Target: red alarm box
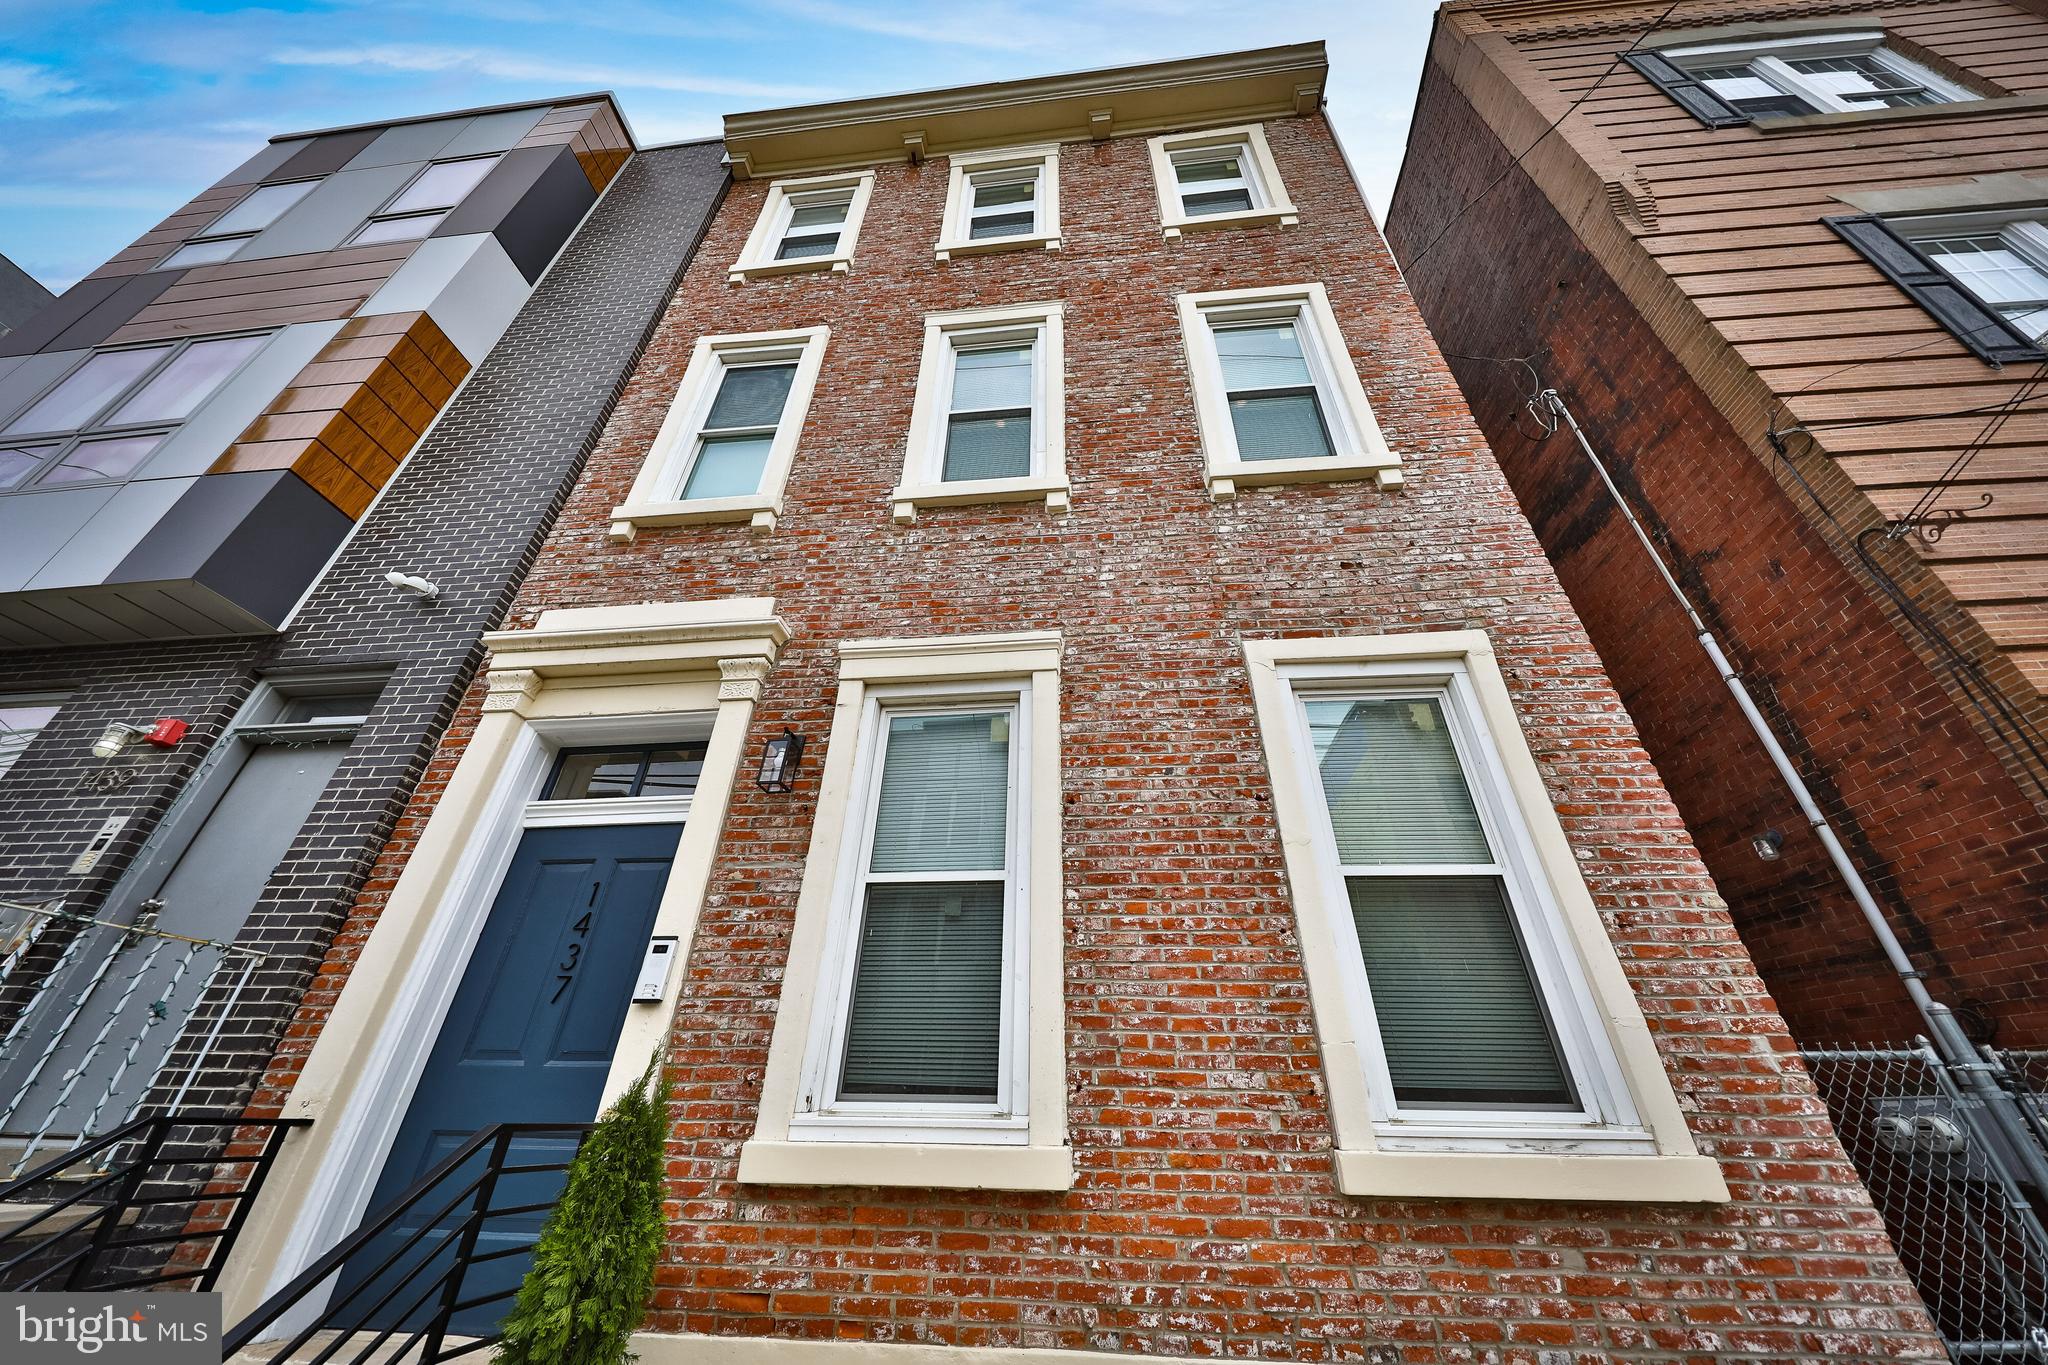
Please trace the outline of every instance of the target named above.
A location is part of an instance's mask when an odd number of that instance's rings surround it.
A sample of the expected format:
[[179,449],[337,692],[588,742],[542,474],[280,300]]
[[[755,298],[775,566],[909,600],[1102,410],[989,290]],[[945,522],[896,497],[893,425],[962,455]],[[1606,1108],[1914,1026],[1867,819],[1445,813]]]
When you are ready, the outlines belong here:
[[160,747],[175,747],[189,731],[189,723],[181,719],[171,718],[158,718],[142,737],[150,744]]

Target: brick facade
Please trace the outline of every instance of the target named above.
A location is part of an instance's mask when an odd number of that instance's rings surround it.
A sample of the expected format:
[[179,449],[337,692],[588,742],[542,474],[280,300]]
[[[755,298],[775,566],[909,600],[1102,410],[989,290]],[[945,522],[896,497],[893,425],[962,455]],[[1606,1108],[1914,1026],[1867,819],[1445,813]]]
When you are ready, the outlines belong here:
[[[65,690],[66,705],[0,781],[0,896],[96,910],[260,677],[359,670],[389,673],[377,705],[268,883],[237,943],[266,953],[185,1103],[208,1109],[242,1104],[261,1075],[480,659],[479,634],[500,621],[725,181],[715,145],[693,144],[636,156],[344,548],[283,633],[268,639],[18,652],[0,666],[0,692]],[[117,791],[88,790],[84,779],[109,767],[88,750],[109,722],[178,715],[195,727],[169,754],[138,746],[115,761],[135,776]],[[164,1072],[166,1087],[183,1076],[226,995],[225,979],[199,1007]],[[130,818],[117,843],[89,877],[68,876],[69,860],[108,815]],[[443,592],[426,607],[382,581],[392,568],[430,576]]]
[[[1162,239],[1144,139],[1067,144],[1060,155],[1063,247],[934,263],[947,165],[881,166],[850,274],[726,283],[768,186],[738,182],[673,299],[510,616],[521,627],[551,608],[772,595],[792,637],[765,687],[693,944],[669,1054],[677,1095],[669,1158],[672,1235],[649,1326],[652,1331],[1312,1360],[1939,1359],[1941,1352],[1707,876],[1554,574],[1411,303],[1320,115],[1266,125],[1301,224]],[[1530,743],[1701,1146],[1722,1161],[1734,1202],[1716,1206],[1358,1200],[1335,1193],[1326,1095],[1239,638],[1474,627],[1490,630]],[[1061,630],[1068,1117],[1078,1181],[1066,1194],[746,1187],[735,1180],[740,1144],[752,1133],[826,743],[842,639]],[[1209,501],[1173,299],[1181,291],[1322,281],[1408,487],[1312,483]],[[1071,515],[1056,519],[1036,503],[927,509],[908,527],[891,522],[926,311],[1064,300]],[[629,491],[699,336],[820,325],[833,329],[778,527],[644,528],[631,546],[607,541],[608,513]],[[475,725],[483,687],[474,684],[305,1004],[262,1098],[281,1100]],[[768,796],[747,779],[764,739],[788,725],[811,740],[795,792]]]
[[[1876,514],[1840,469],[1805,440],[1790,438],[1797,465],[1826,510],[1773,458],[1763,433],[1804,415],[1796,396],[1759,408],[1730,376],[1745,369],[1727,340],[1796,347],[1813,365],[1796,382],[1862,387],[1858,357],[1873,354],[1857,314],[1839,313],[1841,336],[1790,342],[1791,317],[1750,336],[1727,322],[1724,301],[1688,299],[1659,232],[1685,230],[1677,165],[1653,169],[1665,224],[1569,221],[1556,205],[1581,192],[1581,157],[1634,155],[1648,164],[1655,154],[1579,127],[1502,177],[1511,153],[1438,50],[1427,69],[1388,234],[1416,298],[1658,766],[1795,1036],[1806,1042],[1899,1041],[1925,1029],[1862,919],[1636,542],[1566,433],[1538,441],[1520,408],[1527,372],[1474,357],[1526,357],[1574,411],[1745,680],[1932,988],[1979,1037],[2022,1048],[2048,1040],[2048,901],[2043,897],[2048,824],[2008,751],[1978,720],[1952,671],[1935,663],[1856,556],[1854,534]],[[1871,554],[1965,654],[2000,663],[1940,583],[1914,565],[1912,542],[1877,542]],[[1804,274],[1811,286],[1837,282],[1844,297],[1806,296],[1814,312],[1885,302],[1927,326],[1910,301],[1856,265]],[[1889,6],[1886,20],[1967,52],[1968,22],[1952,5]],[[1921,121],[1928,178],[1966,175],[1969,128]],[[1883,179],[1882,152],[1856,150],[1873,131],[1837,127],[1837,190]],[[1734,294],[1780,288],[1769,251],[1726,251],[1721,260]],[[1511,105],[1510,86],[1538,101],[1557,98],[1514,63],[1477,86],[1492,117]],[[1996,376],[1939,333],[1913,341],[1937,385],[1960,364]],[[1699,142],[1693,159],[1813,151],[1735,128],[1741,147]],[[1876,429],[1869,440],[1932,447],[1944,463],[1961,447],[1919,424]],[[1571,43],[1624,48],[1644,16],[1630,13]],[[1677,109],[1622,72],[1614,97],[1632,110]],[[1982,388],[1956,386],[1915,395],[1938,409],[1988,401]],[[1674,28],[1740,20],[1741,7],[1687,6]],[[1857,392],[1829,412],[1885,414],[1891,395]],[[1750,840],[1772,828],[1786,836],[1782,860],[1760,862]],[[1812,217],[1849,208],[1801,186],[1821,206],[1765,211]],[[2030,707],[2033,687],[1995,670],[1981,697],[2009,684]],[[1712,386],[1676,351],[1715,354]],[[1456,210],[1491,185],[1482,203],[1446,232]],[[1953,163],[1936,156],[1943,137],[1958,143]]]

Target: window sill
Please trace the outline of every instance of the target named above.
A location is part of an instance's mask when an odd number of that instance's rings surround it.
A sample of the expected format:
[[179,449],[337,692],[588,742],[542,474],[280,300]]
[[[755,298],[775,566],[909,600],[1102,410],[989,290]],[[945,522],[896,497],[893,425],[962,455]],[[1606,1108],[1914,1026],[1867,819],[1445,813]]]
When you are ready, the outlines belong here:
[[1340,1149],[1335,1152],[1337,1183],[1341,1193],[1356,1197],[1704,1203],[1726,1203],[1730,1198],[1718,1163],[1709,1157],[1668,1155],[1621,1156],[1592,1154],[1397,1152]]
[[946,262],[957,256],[992,254],[1009,251],[1031,249],[1060,250],[1062,243],[1058,231],[1046,234],[989,239],[954,241],[944,241],[938,244],[935,253],[937,262]]
[[901,485],[890,493],[894,520],[900,524],[912,524],[920,507],[1035,501],[1043,500],[1049,513],[1063,516],[1070,508],[1070,486],[1066,480],[1031,477],[962,481],[941,484]]
[[1240,488],[1307,482],[1332,482],[1373,478],[1382,489],[1397,490],[1405,484],[1398,457],[1390,454],[1382,457],[1360,456],[1262,461],[1213,461],[1207,465],[1206,477],[1212,499],[1219,503],[1232,501]]
[[750,496],[653,503],[622,504],[611,509],[608,539],[619,544],[631,544],[640,528],[694,524],[747,522],[755,532],[766,533],[775,530],[781,509],[779,497]]
[[1271,208],[1232,213],[1167,219],[1161,225],[1165,240],[1176,240],[1185,233],[1216,229],[1249,228],[1271,225],[1293,226],[1298,224],[1298,210],[1290,203]]
[[851,257],[847,255],[833,255],[790,260],[775,260],[759,262],[737,262],[728,268],[728,283],[737,284],[757,279],[791,274],[828,272],[844,274],[850,271]]
[[768,1185],[865,1186],[1026,1191],[1064,1191],[1073,1187],[1072,1153],[1069,1147],[773,1141],[754,1140],[743,1143],[738,1178],[742,1183]]
[[2011,95],[1933,105],[1830,112],[1756,119],[1749,125],[1758,131],[1769,134],[1789,133],[1845,125],[1882,125],[1931,119],[1994,116],[2048,108],[2048,94]]

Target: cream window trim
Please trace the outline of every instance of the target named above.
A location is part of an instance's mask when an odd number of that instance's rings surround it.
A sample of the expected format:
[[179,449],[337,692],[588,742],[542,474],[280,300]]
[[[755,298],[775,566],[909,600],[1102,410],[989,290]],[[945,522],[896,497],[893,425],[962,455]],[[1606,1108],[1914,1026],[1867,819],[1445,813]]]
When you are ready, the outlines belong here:
[[[783,510],[783,496],[831,332],[822,326],[785,331],[699,337],[683,378],[625,502],[610,510],[609,540],[630,544],[641,527],[717,522],[747,522],[757,533],[773,531]],[[797,366],[756,491],[750,495],[686,500],[679,497],[703,426],[730,366],[793,359]]]
[[[761,210],[738,259],[728,269],[729,282],[735,284],[776,275],[825,271],[844,274],[850,270],[860,230],[875,185],[874,171],[862,171],[779,180],[771,183]],[[850,200],[834,252],[782,261],[775,257],[789,226],[794,208],[802,207],[805,199],[829,195],[837,191],[850,191]]]
[[[1065,462],[1064,355],[1064,305],[1053,302],[1000,308],[955,311],[928,315],[901,479],[889,495],[894,520],[905,525],[914,521],[920,507],[1040,500],[1056,516],[1069,511],[1071,492]],[[944,481],[940,477],[944,459],[956,348],[967,343],[1028,340],[1034,345],[1032,421],[1032,473],[1016,478]]]
[[[1261,125],[1250,124],[1154,137],[1147,139],[1160,206],[1162,234],[1166,240],[1175,240],[1187,232],[1272,225],[1291,226],[1299,222],[1299,211],[1289,198]],[[1185,212],[1181,187],[1174,166],[1176,154],[1195,151],[1224,151],[1241,148],[1253,205],[1249,210],[1207,215],[1190,215]]]
[[[1244,641],[1331,1105],[1339,1189],[1360,1196],[1722,1201],[1728,1197],[1716,1162],[1698,1153],[1645,1022],[1530,753],[1484,631]],[[1305,692],[1359,688],[1457,687],[1472,720],[1470,779],[1475,800],[1494,809],[1494,833],[1510,843],[1502,858],[1520,860],[1521,890],[1537,903],[1519,909],[1529,952],[1590,1115],[1555,1125],[1540,1114],[1490,1116],[1455,1110],[1434,1121],[1394,1106],[1353,943],[1338,921],[1349,914],[1298,699]]]
[[[1205,477],[1213,501],[1229,502],[1248,486],[1374,478],[1381,488],[1396,489],[1403,485],[1400,457],[1387,446],[1321,282],[1296,285],[1176,295],[1205,464]],[[1333,453],[1326,457],[1249,461],[1241,459],[1213,329],[1215,323],[1295,319],[1329,429]]]
[[[840,681],[755,1132],[742,1149],[740,1179],[751,1183],[970,1187],[1030,1190],[1065,1189],[1072,1179],[1065,1110],[1058,684],[1060,639],[1056,631],[916,640],[873,640],[842,643]],[[876,715],[881,699],[902,697],[912,705],[934,695],[958,702],[1009,700],[1019,711],[1013,806],[1022,886],[1016,899],[1008,1042],[1017,1085],[1009,1105],[1022,1121],[973,1123],[940,1113],[925,1118],[902,1109],[871,1124],[865,1133],[805,1101],[820,1042],[837,1028],[838,983],[850,941],[867,787],[872,777]]]
[[[1059,199],[1059,146],[1052,145],[955,154],[949,158],[948,191],[940,238],[935,250],[937,261],[944,262],[955,256],[1025,249],[1059,250],[1061,246]],[[970,235],[974,206],[972,189],[977,179],[1028,169],[1036,171],[1035,222],[1032,232],[1010,236],[976,239]]]

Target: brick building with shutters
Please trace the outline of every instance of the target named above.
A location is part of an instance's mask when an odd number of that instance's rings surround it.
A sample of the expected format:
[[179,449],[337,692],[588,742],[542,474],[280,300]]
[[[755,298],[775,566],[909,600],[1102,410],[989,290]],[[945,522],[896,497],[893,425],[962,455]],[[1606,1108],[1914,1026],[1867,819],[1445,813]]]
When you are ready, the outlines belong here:
[[1459,1],[1441,7],[1387,233],[1407,281],[1617,686],[1780,1007],[1803,1043],[1906,1041],[1923,1026],[1827,859],[1567,433],[1542,440],[1522,408],[1531,372],[1557,389],[1603,455],[1764,710],[1935,995],[1953,1005],[1979,1040],[2027,1050],[2048,1044],[2048,592],[2041,551],[2048,388],[2048,10],[2035,0],[1783,4]]
[[1327,63],[1318,44],[730,116],[725,151],[736,178],[471,690],[258,1096],[263,1112],[319,1117],[272,1176],[228,1283],[232,1314],[417,1171],[434,1133],[505,1120],[586,1117],[660,1055],[673,1079],[668,1245],[639,1354],[644,1361],[850,1361],[885,1343],[906,1362],[1239,1357],[1310,1360],[1935,1359],[1941,1350],[1620,701],[1405,291],[1320,109]]

